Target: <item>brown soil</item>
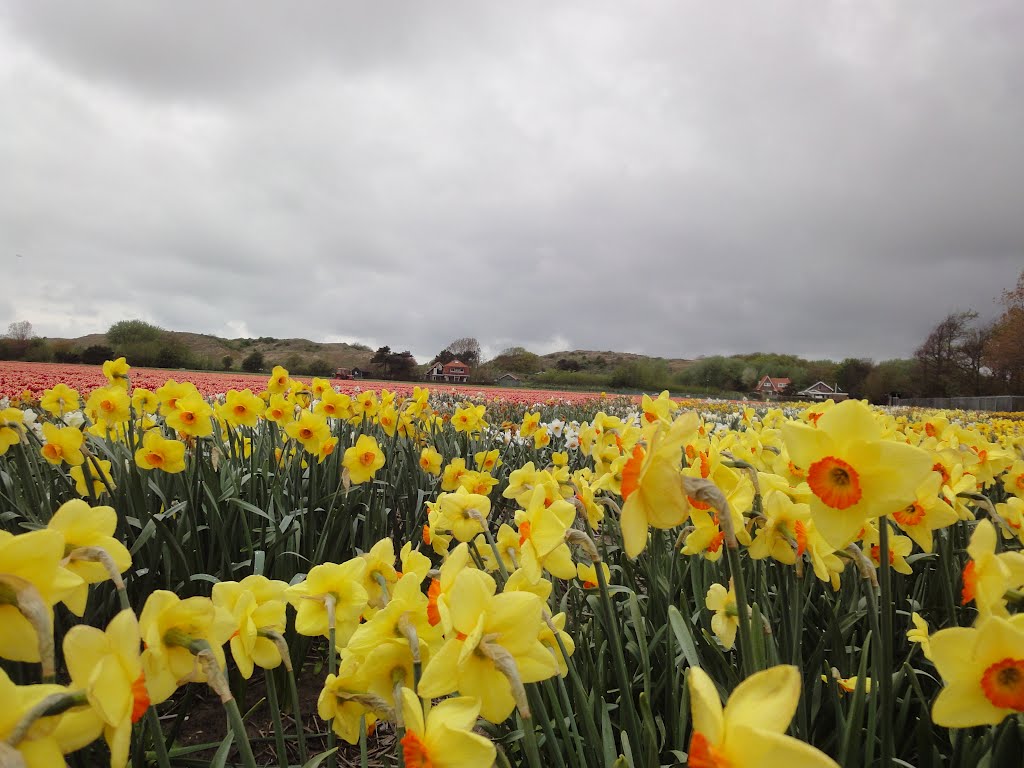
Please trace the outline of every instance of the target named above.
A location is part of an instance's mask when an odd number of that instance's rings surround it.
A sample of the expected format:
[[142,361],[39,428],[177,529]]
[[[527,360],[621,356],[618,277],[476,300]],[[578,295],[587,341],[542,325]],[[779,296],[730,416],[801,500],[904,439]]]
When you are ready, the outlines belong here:
[[[188,755],[197,760],[210,760],[227,732],[227,718],[219,699],[208,687],[194,685],[191,699],[182,691],[167,705],[161,705],[161,718],[165,732],[169,732],[184,707],[188,707],[175,742],[175,747],[214,744],[210,749]],[[261,671],[257,670],[246,686],[246,697],[238,704],[244,717],[255,705],[260,704],[246,719],[247,730],[258,766],[279,766],[274,736],[274,723],[266,698],[266,687]],[[309,756],[314,756],[326,750],[329,724],[317,717],[316,705],[325,674],[309,669],[300,676],[298,683],[300,703]],[[395,765],[395,734],[391,724],[381,723],[368,738],[369,766],[383,768]],[[301,765],[295,734],[295,723],[290,713],[286,691],[279,691],[282,722],[290,738],[285,741],[290,765]],[[359,766],[359,748],[337,739],[336,766]],[[228,763],[238,759],[237,750],[233,749]]]

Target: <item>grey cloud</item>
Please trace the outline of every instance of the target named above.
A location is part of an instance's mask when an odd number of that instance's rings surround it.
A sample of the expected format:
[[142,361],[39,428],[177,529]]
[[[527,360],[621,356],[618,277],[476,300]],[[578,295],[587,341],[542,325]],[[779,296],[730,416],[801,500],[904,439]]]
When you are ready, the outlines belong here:
[[359,338],[428,355],[456,336],[475,335],[491,351],[518,343],[545,352],[550,344],[675,356],[767,350],[840,357],[908,355],[936,321],[956,307],[993,312],[992,298],[1014,280],[1024,261],[1024,146],[1024,45],[1024,9],[1014,2],[788,2],[770,4],[649,3],[643,11],[617,3],[447,3],[443,14],[423,3],[175,4],[34,2],[10,5],[0,16],[0,101],[15,121],[0,137],[0,248],[33,255],[14,275],[21,290],[0,319],[28,317],[41,332],[62,333],[71,325],[68,297],[78,298],[84,333],[131,313],[182,330],[214,332],[241,324],[255,335]]

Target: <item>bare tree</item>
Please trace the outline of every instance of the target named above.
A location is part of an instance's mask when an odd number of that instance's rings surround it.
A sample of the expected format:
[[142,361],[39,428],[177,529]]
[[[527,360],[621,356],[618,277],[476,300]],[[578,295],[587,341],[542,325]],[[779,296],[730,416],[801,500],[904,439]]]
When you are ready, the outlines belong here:
[[1024,271],[1022,271],[1014,289],[1005,291],[1001,301],[1006,310],[997,320],[984,350],[984,362],[992,371],[994,376],[1009,393],[1018,394],[1024,392]]
[[961,371],[961,358],[960,347],[968,332],[970,323],[978,316],[976,312],[969,310],[950,313],[933,329],[923,344],[915,351],[914,356],[918,365],[922,391],[925,396],[945,397],[955,392]]
[[982,394],[982,387],[984,376],[986,348],[995,330],[995,323],[989,323],[979,327],[968,328],[964,333],[962,339],[957,348],[960,365],[966,380],[970,382],[973,395],[978,396]]
[[471,368],[479,366],[481,350],[479,343],[475,338],[469,337],[464,337],[455,340],[448,345],[445,350],[458,359],[465,363]]
[[10,323],[8,327],[7,338],[17,341],[27,341],[35,337],[35,334],[32,325],[29,321],[23,320]]

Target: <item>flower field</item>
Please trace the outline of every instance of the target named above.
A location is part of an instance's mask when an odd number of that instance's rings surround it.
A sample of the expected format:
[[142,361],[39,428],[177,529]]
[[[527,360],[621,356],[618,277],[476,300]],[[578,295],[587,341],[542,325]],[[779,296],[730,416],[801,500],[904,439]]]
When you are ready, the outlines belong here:
[[367,382],[296,381],[280,367],[268,378],[133,371],[122,358],[102,367],[2,364],[0,375],[0,766],[405,766],[409,768],[516,766],[555,768],[934,765],[1019,766],[1024,744],[1024,559],[1024,422],[1012,415],[882,411],[856,401],[788,409],[559,393],[414,387],[375,389]]
[[[17,397],[27,391],[36,397],[61,382],[79,391],[88,391],[107,383],[100,366],[0,361],[0,396]],[[433,387],[434,391],[478,399],[496,399],[525,406],[552,401],[567,404],[576,404],[590,402],[600,398],[600,394],[572,391],[560,392],[548,390],[448,385]],[[266,380],[266,375],[242,373],[215,373],[200,371],[181,371],[173,375],[179,380],[193,384],[204,395],[210,396],[224,393],[231,389],[262,389]],[[365,389],[384,386],[402,396],[412,395],[415,385],[399,382],[381,382],[358,380],[332,380],[332,384],[339,392],[351,395]],[[133,369],[133,384],[154,390],[164,384],[168,377],[166,369]]]

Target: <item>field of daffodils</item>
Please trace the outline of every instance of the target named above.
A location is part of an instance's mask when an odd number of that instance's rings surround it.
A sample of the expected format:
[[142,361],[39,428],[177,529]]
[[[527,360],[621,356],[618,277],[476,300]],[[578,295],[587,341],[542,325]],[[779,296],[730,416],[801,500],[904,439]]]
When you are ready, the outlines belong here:
[[98,366],[0,365],[0,766],[404,766],[408,768],[586,768],[1020,765],[1024,744],[1024,422],[1022,415],[876,409],[857,401],[785,407],[564,393],[413,387],[295,379],[280,367],[268,378],[134,371],[123,358]]

